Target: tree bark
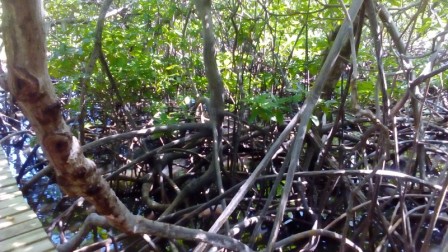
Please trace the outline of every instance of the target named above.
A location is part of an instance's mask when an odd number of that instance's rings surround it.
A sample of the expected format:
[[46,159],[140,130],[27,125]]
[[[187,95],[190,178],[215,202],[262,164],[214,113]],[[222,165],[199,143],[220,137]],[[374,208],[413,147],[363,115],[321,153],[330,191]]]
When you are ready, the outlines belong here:
[[149,234],[178,239],[194,240],[209,243],[216,246],[238,251],[249,251],[250,249],[240,242],[230,237],[208,233],[201,230],[195,230],[159,222],[151,221],[140,216],[133,215],[119,199],[106,181],[96,170],[95,162],[85,158],[78,140],[72,134],[62,116],[62,105],[56,95],[48,73],[45,40],[44,24],[42,16],[41,1],[17,0],[2,0],[3,39],[5,44],[7,58],[8,80],[8,86],[15,101],[29,121],[48,159],[54,168],[57,181],[63,191],[71,196],[82,196],[94,206],[97,213],[105,217],[108,224],[125,233],[132,234]]

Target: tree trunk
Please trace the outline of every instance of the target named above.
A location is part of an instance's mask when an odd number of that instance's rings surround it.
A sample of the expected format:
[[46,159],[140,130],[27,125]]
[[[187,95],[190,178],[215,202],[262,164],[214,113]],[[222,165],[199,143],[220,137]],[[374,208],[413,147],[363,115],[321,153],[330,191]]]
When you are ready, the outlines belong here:
[[48,159],[53,164],[58,183],[66,194],[84,197],[95,204],[97,211],[103,215],[111,216],[110,220],[117,226],[125,226],[127,222],[124,217],[127,210],[116,197],[112,190],[96,171],[95,163],[85,158],[77,140],[70,131],[61,114],[62,106],[55,93],[48,72],[47,65],[44,30],[41,10],[36,0],[31,4],[28,0],[10,1],[2,1],[3,7],[4,41],[7,54],[8,84],[14,100],[29,120]]

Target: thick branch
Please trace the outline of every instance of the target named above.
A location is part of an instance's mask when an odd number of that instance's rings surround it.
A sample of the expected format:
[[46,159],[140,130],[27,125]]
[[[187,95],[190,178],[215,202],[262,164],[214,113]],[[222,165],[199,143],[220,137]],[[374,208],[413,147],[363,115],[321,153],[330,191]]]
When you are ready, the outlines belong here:
[[[210,116],[213,132],[213,161],[211,164],[209,169],[214,169],[216,176],[216,184],[221,195],[224,191],[221,175],[221,145],[222,131],[221,127],[224,116],[224,88],[222,79],[216,62],[215,41],[213,31],[213,24],[211,6],[211,0],[196,0],[195,2],[198,14],[202,22],[203,30],[203,36],[204,46],[203,53],[205,69],[205,73],[208,80],[209,91],[211,96],[210,103]],[[226,208],[226,202],[222,199],[221,205]]]
[[[205,68],[205,72],[208,82],[210,95],[211,95],[210,103],[211,107],[211,119],[220,117],[222,118],[224,109],[224,99],[223,101],[224,89],[223,82],[216,62],[215,41],[213,30],[213,26],[211,8],[211,0],[197,0],[195,3],[198,11],[198,15],[202,22],[203,32],[203,46],[204,44],[203,55]],[[219,127],[222,119],[217,123]]]

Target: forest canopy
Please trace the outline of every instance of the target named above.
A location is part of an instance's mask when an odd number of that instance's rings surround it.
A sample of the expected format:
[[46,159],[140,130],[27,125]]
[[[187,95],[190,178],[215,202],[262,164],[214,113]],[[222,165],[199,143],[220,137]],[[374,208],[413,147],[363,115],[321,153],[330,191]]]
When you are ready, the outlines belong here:
[[234,251],[347,251],[426,251],[448,246],[447,224],[448,94],[448,42],[448,3],[442,0],[406,2],[393,0],[257,1],[78,0],[18,1],[2,0],[2,59],[0,84],[2,88],[0,126],[3,146],[17,172],[17,180],[32,207],[36,210],[50,237],[60,251],[108,249],[119,251],[206,251],[212,247]]

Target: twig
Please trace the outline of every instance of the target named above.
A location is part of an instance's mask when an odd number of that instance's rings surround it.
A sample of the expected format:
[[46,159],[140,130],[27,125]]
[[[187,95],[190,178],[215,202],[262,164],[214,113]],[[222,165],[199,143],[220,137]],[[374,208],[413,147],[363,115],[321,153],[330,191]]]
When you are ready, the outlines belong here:
[[[323,229],[314,229],[289,236],[289,237],[275,243],[273,246],[274,249],[283,247],[295,242],[299,240],[314,236],[322,236],[332,238],[340,241],[344,243],[348,246],[357,251],[362,251],[360,252],[364,251],[359,247],[352,241],[346,238],[345,239],[339,234],[338,233]],[[267,251],[268,250],[263,250],[263,252]]]
[[421,250],[422,251],[428,251],[431,237],[433,231],[436,223],[436,221],[444,204],[448,188],[448,176],[446,176],[443,184],[443,188],[439,196],[437,201],[433,212],[431,215],[431,220],[427,228],[427,230],[424,238],[423,243]]

